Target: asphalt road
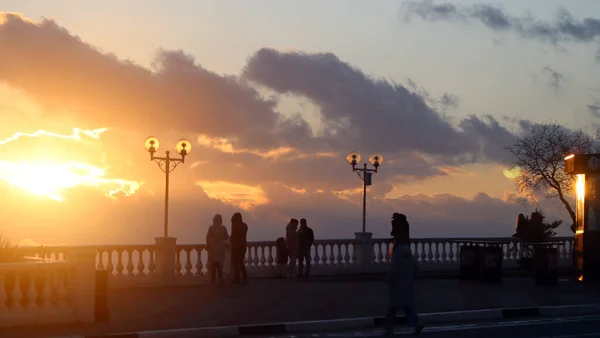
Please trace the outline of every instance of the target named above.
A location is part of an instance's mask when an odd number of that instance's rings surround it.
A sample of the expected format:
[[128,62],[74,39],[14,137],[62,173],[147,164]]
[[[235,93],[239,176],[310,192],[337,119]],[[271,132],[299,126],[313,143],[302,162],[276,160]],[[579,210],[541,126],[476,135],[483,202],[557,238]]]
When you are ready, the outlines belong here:
[[[504,338],[549,338],[600,337],[600,316],[595,316],[516,320],[493,322],[460,324],[452,325],[429,325],[423,330],[420,337],[430,338],[463,338],[467,337]],[[371,329],[373,330],[338,333],[319,333],[288,335],[279,337],[287,337],[302,338],[306,337],[315,338],[346,338],[381,337],[384,331],[380,329]],[[402,327],[396,327],[396,337],[407,337],[412,336],[412,331]]]

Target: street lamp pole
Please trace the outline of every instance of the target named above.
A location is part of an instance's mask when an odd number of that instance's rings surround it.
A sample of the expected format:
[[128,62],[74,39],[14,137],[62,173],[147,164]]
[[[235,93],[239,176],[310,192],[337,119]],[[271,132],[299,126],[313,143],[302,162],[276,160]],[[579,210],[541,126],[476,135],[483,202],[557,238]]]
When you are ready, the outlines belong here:
[[362,223],[362,232],[365,233],[366,231],[366,202],[367,186],[372,185],[372,175],[378,172],[378,168],[383,162],[383,156],[379,154],[375,154],[370,156],[369,161],[374,168],[368,168],[366,163],[364,163],[362,168],[356,167],[361,158],[360,154],[357,152],[351,152],[347,157],[348,163],[352,166],[352,170],[357,173],[357,174],[363,183]]
[[165,157],[160,157],[153,155],[159,150],[160,143],[157,137],[148,137],[145,142],[145,148],[150,154],[150,160],[156,162],[158,166],[165,174],[165,189],[164,212],[164,237],[168,238],[169,192],[169,187],[170,173],[180,164],[185,162],[185,158],[191,151],[191,143],[186,140],[179,140],[176,145],[176,150],[180,157],[174,158],[170,156],[170,151],[166,151]]

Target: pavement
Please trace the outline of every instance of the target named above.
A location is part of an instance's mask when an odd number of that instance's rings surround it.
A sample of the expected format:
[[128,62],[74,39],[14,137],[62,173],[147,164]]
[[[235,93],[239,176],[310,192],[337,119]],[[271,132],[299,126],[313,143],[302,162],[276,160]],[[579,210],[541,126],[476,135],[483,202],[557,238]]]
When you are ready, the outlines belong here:
[[[74,335],[97,336],[115,333],[210,327],[340,319],[381,316],[385,308],[387,296],[387,286],[380,280],[315,278],[303,280],[252,280],[245,286],[238,285],[156,288],[138,288],[109,291],[110,322],[103,323],[33,326],[0,329],[1,337],[54,337]],[[534,285],[532,278],[505,278],[501,283],[492,284],[446,279],[419,279],[416,284],[417,307],[420,313],[431,313],[491,309],[587,304],[600,304],[600,287],[569,280],[562,280],[557,287],[542,287]]]
[[[430,338],[465,338],[469,337],[502,338],[508,337],[515,338],[554,338],[589,337],[600,337],[600,315],[592,316],[564,317],[492,321],[465,323],[437,325],[427,325],[421,333],[419,337]],[[384,334],[382,329],[371,329],[367,330],[354,330],[342,332],[318,332],[306,334],[280,335],[275,336],[267,335],[254,337],[285,338],[355,338],[380,337]],[[405,337],[412,336],[412,330],[398,327],[395,331],[394,337]]]

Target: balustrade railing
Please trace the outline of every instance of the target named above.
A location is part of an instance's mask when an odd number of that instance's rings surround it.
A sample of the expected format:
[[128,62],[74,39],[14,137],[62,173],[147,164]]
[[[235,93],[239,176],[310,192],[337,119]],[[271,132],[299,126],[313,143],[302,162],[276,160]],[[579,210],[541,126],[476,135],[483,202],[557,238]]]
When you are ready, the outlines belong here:
[[[516,267],[520,258],[527,255],[529,251],[524,248],[521,242],[514,238],[457,238],[453,239],[447,238],[419,238],[411,240],[411,250],[413,254],[418,260],[420,268],[424,270],[435,270],[454,269],[459,267],[460,249],[462,245],[480,242],[506,240],[506,243],[501,244],[503,251],[503,259],[506,267]],[[385,264],[389,263],[389,250],[392,242],[388,239],[373,239],[373,264]],[[554,245],[558,252],[559,260],[559,264],[566,265],[571,264],[572,260],[573,241],[574,237],[557,237],[552,240],[563,243],[565,245]]]
[[45,262],[29,261],[14,263],[0,263],[0,326],[28,325],[73,322],[76,318],[75,308],[68,294],[69,278],[68,279],[69,263],[65,261]]
[[[109,271],[110,287],[121,287],[157,284],[157,268],[160,258],[159,245],[105,245],[88,247],[96,251],[96,268]],[[411,250],[419,262],[420,270],[429,271],[458,269],[460,246],[470,242],[507,240],[503,247],[505,267],[509,268],[517,266],[518,259],[527,252],[515,238],[416,238],[411,240]],[[315,240],[311,250],[311,274],[316,275],[339,274],[351,273],[359,268],[361,240],[353,239],[335,239],[331,240]],[[184,284],[206,283],[209,265],[206,245],[174,245],[174,278]],[[250,277],[265,277],[274,276],[276,269],[276,241],[248,242],[245,263]],[[368,263],[372,271],[384,271],[389,261],[390,238],[385,239],[371,239],[372,261]],[[46,260],[67,260],[69,247],[51,246],[36,247],[20,248],[23,255],[33,256]],[[570,264],[572,259],[573,237],[560,237],[553,240],[562,241],[564,245],[557,246],[559,255],[559,263]],[[225,265],[225,272],[229,271],[229,264]]]

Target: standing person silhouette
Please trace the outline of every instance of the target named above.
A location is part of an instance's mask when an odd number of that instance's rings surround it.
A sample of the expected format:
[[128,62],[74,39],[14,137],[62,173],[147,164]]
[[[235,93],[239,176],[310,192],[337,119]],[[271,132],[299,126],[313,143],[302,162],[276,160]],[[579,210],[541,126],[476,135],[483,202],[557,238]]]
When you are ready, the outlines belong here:
[[[222,265],[225,260],[227,240],[229,239],[227,228],[223,224],[222,216],[220,214],[216,214],[213,218],[213,223],[209,228],[206,235],[206,240],[208,251],[208,260],[210,263],[210,272],[212,285],[219,285],[223,283],[223,274]],[[216,278],[218,275],[218,284]]]
[[[300,221],[300,227],[298,231],[299,250],[298,265],[299,270],[298,273],[298,277],[301,278],[308,277],[310,273],[311,265],[311,250],[314,240],[314,233],[312,229],[308,227],[306,219],[302,218]],[[306,265],[306,269],[304,272],[304,262]]]
[[237,212],[233,214],[231,221],[231,258],[234,277],[233,284],[246,284],[248,278],[244,260],[245,258],[247,247],[247,234],[248,228],[247,224],[243,222],[241,213]]
[[393,243],[390,251],[391,265],[387,280],[389,288],[389,301],[386,313],[385,324],[385,336],[393,336],[393,327],[395,323],[397,310],[402,309],[406,316],[407,324],[413,326],[413,335],[419,335],[425,325],[419,323],[419,318],[415,310],[415,294],[414,289],[415,279],[417,272],[417,264],[416,260],[412,255],[410,247],[409,225],[404,214],[394,213],[392,219],[392,229]]
[[285,239],[289,254],[290,259],[289,261],[287,273],[289,278],[293,277],[296,269],[295,269],[299,254],[299,249],[298,226],[298,219],[292,218],[286,227],[286,235]]

